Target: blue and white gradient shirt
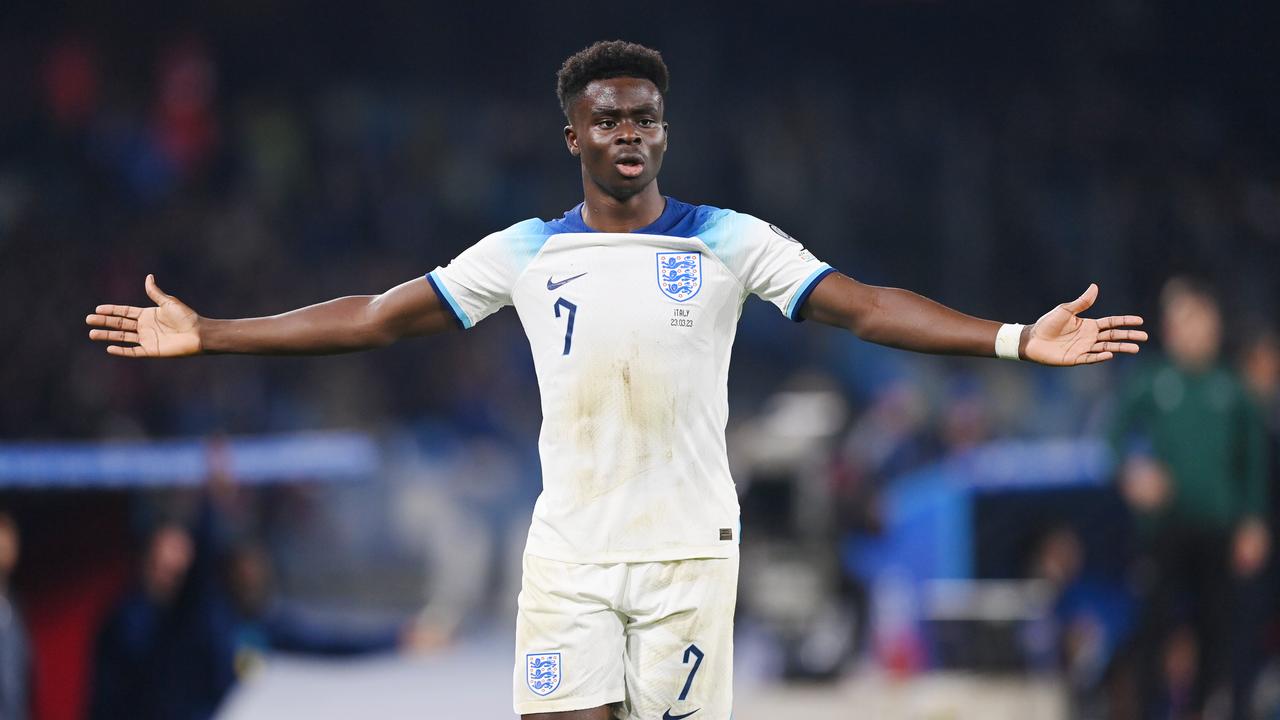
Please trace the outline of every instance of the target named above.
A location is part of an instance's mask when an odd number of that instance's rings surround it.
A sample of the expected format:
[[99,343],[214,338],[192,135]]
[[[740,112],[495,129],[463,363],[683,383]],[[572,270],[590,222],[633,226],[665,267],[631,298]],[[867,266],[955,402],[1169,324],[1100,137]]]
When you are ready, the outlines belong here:
[[514,305],[530,342],[540,388],[543,420],[539,442],[544,488],[535,506],[526,553],[555,560],[582,563],[638,562],[735,556],[739,537],[739,508],[726,454],[727,382],[730,354],[743,302],[751,293],[771,302],[794,321],[813,287],[833,270],[776,227],[747,214],[668,199],[662,215],[651,225],[629,233],[598,233],[583,223],[580,204],[555,221],[526,220],[487,237],[426,277],[465,329],[504,306]]

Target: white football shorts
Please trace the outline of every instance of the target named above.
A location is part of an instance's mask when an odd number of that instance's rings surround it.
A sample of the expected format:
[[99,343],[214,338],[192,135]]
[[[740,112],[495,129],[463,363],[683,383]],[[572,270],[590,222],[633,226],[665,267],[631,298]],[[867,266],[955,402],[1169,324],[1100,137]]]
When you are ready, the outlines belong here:
[[514,677],[514,710],[519,714],[580,710],[616,703],[615,717],[619,720],[676,720],[694,715],[693,720],[727,720],[731,717],[733,629],[739,557],[610,564],[582,564],[562,562],[525,554],[517,617]]

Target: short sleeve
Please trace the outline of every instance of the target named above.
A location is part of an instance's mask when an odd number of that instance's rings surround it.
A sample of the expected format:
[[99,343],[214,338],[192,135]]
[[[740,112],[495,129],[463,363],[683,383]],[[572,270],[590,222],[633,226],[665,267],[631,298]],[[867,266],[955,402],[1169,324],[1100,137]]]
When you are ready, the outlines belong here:
[[716,227],[707,233],[708,244],[737,277],[747,291],[773,303],[791,320],[802,321],[800,311],[812,290],[827,275],[836,271],[830,265],[819,260],[799,242],[774,225],[749,215],[723,210],[725,214],[715,220]]
[[460,326],[466,330],[503,307],[512,304],[511,294],[516,280],[546,239],[545,223],[537,219],[526,221],[486,237],[460,254],[445,267],[438,267],[427,274],[426,278],[443,303],[449,307]]

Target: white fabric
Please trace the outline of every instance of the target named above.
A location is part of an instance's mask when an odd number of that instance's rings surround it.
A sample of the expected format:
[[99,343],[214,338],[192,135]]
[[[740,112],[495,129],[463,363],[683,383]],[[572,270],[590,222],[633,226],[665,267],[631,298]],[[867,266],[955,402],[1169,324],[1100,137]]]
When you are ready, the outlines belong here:
[[[795,318],[803,297],[829,269],[795,241],[757,219],[730,211],[670,202],[686,219],[672,234],[556,232],[564,226],[532,219],[490,236],[429,275],[468,327],[506,304],[514,304],[530,343],[541,395],[543,425],[539,443],[544,489],[536,504],[526,551],[542,557],[581,563],[639,562],[736,555],[739,532],[738,503],[726,456],[727,378],[731,348],[744,299],[754,292]],[[658,263],[695,259],[696,283],[684,282],[685,292],[664,292]],[[685,275],[684,268],[665,272],[673,278]]]
[[1019,360],[1019,349],[1021,334],[1025,325],[1019,324],[1004,324],[998,331],[995,344],[995,350],[997,358],[1012,360]]
[[[568,563],[526,555],[518,610],[513,684],[514,708],[518,714],[571,711],[621,703],[614,716],[620,720],[646,720],[687,714],[706,720],[729,720],[732,711],[733,627],[739,558],[698,559],[648,563],[590,564]],[[553,690],[534,693],[529,680],[530,658],[555,657]]]

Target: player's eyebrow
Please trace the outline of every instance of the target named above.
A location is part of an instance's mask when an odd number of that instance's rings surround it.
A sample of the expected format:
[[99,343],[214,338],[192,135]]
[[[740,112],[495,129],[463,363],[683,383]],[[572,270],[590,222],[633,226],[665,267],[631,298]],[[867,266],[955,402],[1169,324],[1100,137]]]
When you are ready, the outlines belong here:
[[656,104],[648,102],[636,106],[626,107],[621,107],[613,105],[607,106],[595,106],[591,108],[591,114],[596,115],[603,115],[629,112],[638,113],[657,114],[658,108]]

